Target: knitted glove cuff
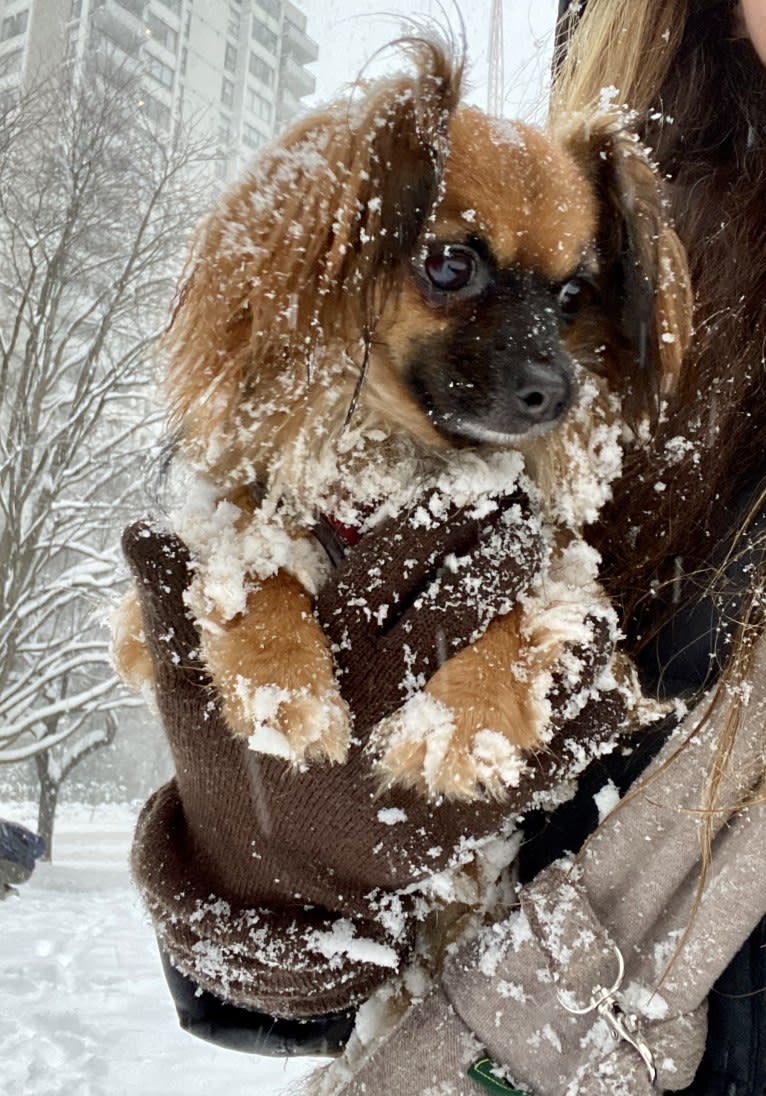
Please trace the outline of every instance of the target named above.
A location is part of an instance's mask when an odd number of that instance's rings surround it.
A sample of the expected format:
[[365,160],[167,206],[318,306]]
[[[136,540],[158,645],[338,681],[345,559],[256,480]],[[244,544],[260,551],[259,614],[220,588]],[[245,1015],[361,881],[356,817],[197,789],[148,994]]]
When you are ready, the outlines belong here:
[[132,873],[149,911],[160,942],[178,970],[202,988],[231,1003],[280,1017],[301,1018],[340,1011],[359,1004],[397,968],[402,957],[402,940],[394,948],[378,923],[353,922],[315,907],[298,904],[281,908],[254,907],[211,892],[195,861],[175,780],[167,783],[146,802],[138,821],[131,858]]

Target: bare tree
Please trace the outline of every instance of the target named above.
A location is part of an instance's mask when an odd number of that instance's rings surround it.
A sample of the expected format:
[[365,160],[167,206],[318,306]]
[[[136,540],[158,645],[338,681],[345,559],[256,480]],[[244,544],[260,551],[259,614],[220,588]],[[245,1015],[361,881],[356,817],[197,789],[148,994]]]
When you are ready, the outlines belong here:
[[134,702],[117,686],[106,660],[107,637],[98,617],[120,581],[117,547],[120,525],[135,509],[153,409],[147,395],[147,351],[166,322],[174,275],[201,190],[201,155],[184,134],[162,134],[146,123],[137,107],[140,97],[135,77],[115,69],[76,76],[63,71],[25,93],[0,116],[0,647],[0,764],[35,757],[41,785],[41,822],[51,829],[58,785],[79,757],[110,737],[115,712]]
[[54,746],[47,746],[33,755],[39,790],[37,831],[46,841],[46,850],[43,859],[52,859],[52,844],[56,810],[60,791],[64,782],[79,764],[96,751],[112,744],[119,728],[115,711],[107,711],[103,719],[86,732],[72,733],[68,738]]

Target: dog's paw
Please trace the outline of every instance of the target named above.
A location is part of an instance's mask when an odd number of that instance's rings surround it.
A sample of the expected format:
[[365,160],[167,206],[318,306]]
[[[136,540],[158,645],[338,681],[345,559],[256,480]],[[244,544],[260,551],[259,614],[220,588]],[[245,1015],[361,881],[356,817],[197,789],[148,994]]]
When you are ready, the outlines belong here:
[[227,621],[212,620],[209,615],[200,618],[201,650],[227,724],[236,735],[247,738],[254,750],[284,758],[299,766],[310,761],[342,762],[346,758],[350,734],[350,714],[338,692],[330,648],[314,616],[308,594],[291,575],[281,572],[269,579],[254,585],[248,596],[247,611]]
[[113,666],[124,683],[137,692],[148,692],[154,687],[154,669],[145,639],[141,609],[136,590],[131,589],[124,594],[121,600],[114,608],[110,616],[111,636],[110,655]]
[[240,675],[236,680],[222,704],[223,715],[230,728],[239,735],[248,739],[249,746],[255,751],[283,758],[298,766],[304,763],[327,761],[338,763],[346,760],[350,733],[350,719],[347,707],[335,690],[314,691],[307,687],[290,689],[271,684],[255,686]]
[[376,756],[376,766],[382,790],[392,786],[410,787],[429,798],[469,801],[489,797],[501,799],[518,783],[526,767],[524,751],[509,735],[498,729],[475,708],[458,714],[434,696],[428,688],[409,699],[401,709],[379,724],[371,737],[370,745]]
[[550,711],[547,696],[552,680],[547,666],[559,648],[540,637],[535,645],[522,636],[523,619],[517,614],[509,614],[493,622],[481,638],[444,663],[430,679],[423,690],[377,727],[372,740],[384,782],[414,787],[430,797],[470,800],[484,796],[501,798],[519,782],[527,753],[543,745]]

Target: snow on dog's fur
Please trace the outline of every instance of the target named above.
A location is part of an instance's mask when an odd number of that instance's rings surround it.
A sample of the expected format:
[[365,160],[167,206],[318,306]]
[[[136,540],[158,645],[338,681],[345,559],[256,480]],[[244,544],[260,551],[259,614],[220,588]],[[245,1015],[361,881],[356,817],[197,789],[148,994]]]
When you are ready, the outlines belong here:
[[[440,668],[400,711],[376,728],[370,744],[383,782],[413,786],[432,796],[500,796],[517,778],[525,755],[546,743],[547,691],[570,646],[588,641],[589,615],[611,613],[596,578],[598,560],[581,539],[582,526],[595,518],[619,469],[619,435],[626,420],[651,415],[677,374],[689,331],[689,286],[680,244],[665,219],[659,184],[643,149],[614,114],[573,119],[565,131],[549,134],[519,123],[503,123],[460,103],[462,65],[437,41],[410,41],[411,72],[355,88],[349,99],[302,120],[271,147],[211,213],[199,232],[168,338],[168,393],[182,457],[209,486],[175,523],[199,563],[189,600],[201,630],[203,654],[232,732],[252,738],[254,748],[306,762],[343,762],[349,741],[349,713],[337,690],[331,653],[312,612],[312,598],[327,572],[310,532],[317,509],[364,533],[425,494],[479,507],[521,482],[533,496],[551,553],[534,591]],[[134,606],[123,619],[116,647],[126,676],[137,681],[146,671]],[[612,668],[631,690],[629,669],[617,657]]]

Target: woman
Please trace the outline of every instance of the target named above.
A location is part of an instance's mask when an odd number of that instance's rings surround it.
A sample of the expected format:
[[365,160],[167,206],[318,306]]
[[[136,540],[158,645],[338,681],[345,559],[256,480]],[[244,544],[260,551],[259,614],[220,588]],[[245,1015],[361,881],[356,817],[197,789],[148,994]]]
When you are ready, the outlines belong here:
[[[543,824],[522,850],[521,910],[447,959],[440,986],[343,1089],[344,1096],[381,1091],[403,1096],[417,1090],[407,1079],[407,1063],[420,1062],[436,1091],[455,1094],[528,1090],[538,1095],[683,1091],[690,1096],[754,1096],[766,1090],[766,921],[764,789],[764,647],[762,609],[766,415],[766,4],[761,0],[592,1],[561,5],[553,113],[587,108],[607,96],[636,110],[641,131],[666,175],[677,229],[689,251],[696,294],[696,341],[677,394],[651,439],[633,447],[612,504],[592,536],[604,556],[603,578],[623,611],[628,643],[647,679],[665,696],[692,696],[718,680],[711,702],[688,719],[643,780],[587,843],[571,876],[544,866],[587,834],[592,786],[584,781],[577,799]],[[643,762],[636,752],[610,774],[623,791]],[[465,1043],[472,1035],[484,1049],[467,1080]],[[542,991],[535,977],[554,980],[555,992]],[[634,1024],[624,1013],[630,1006],[640,1015]]]
[[[445,1096],[528,1088],[537,1093],[639,1093],[681,1089],[697,1075],[690,1093],[760,1094],[766,1082],[759,1056],[750,1052],[766,1034],[758,1025],[758,996],[743,1020],[712,1004],[707,1057],[700,1066],[705,1044],[705,1000],[716,977],[734,957],[735,994],[743,992],[743,943],[766,911],[763,878],[763,811],[737,809],[758,794],[763,772],[763,644],[748,642],[757,633],[760,560],[756,545],[766,422],[766,400],[762,399],[766,244],[762,190],[766,155],[766,75],[755,50],[763,50],[763,3],[590,0],[583,16],[567,15],[561,25],[567,55],[559,62],[556,109],[584,108],[607,87],[637,110],[645,137],[667,174],[678,229],[689,248],[697,292],[697,343],[679,392],[652,439],[634,448],[611,510],[593,536],[605,559],[605,581],[624,614],[628,643],[650,679],[667,695],[692,694],[725,670],[700,729],[689,719],[681,738],[695,730],[692,746],[670,741],[641,789],[597,831],[572,874],[544,867],[564,850],[576,851],[593,825],[593,792],[605,810],[604,772],[586,782],[575,804],[542,825],[523,850],[521,908],[451,953],[437,986],[375,1051],[356,1042],[356,1074],[344,1084],[337,1071],[327,1082],[346,1094],[408,1096],[428,1088]],[[343,1044],[350,1030],[349,985],[371,990],[347,940],[322,969],[307,964],[302,987],[322,1016],[288,1025],[206,996],[169,968],[184,1022],[197,1032],[248,1050],[320,1052]],[[156,797],[138,834],[134,864],[141,879],[174,877],[178,848],[160,844],[147,819],[164,817],[170,833],[183,809],[190,846],[196,833],[221,832],[219,853],[208,843],[198,871],[226,881],[230,895],[245,889],[246,859],[227,855],[240,838],[231,792],[242,776],[220,756],[200,758],[197,738],[179,743],[181,797]],[[289,946],[293,924],[258,925],[269,943],[258,976],[273,986],[275,1002],[286,991],[283,974],[300,966]],[[205,953],[205,970],[218,972],[222,1000],[245,940],[241,924]],[[147,538],[134,537],[128,551],[148,590],[167,583],[174,557],[140,556]],[[275,856],[289,891],[304,890],[298,835],[280,833]],[[607,773],[622,791],[648,759],[637,751]],[[175,650],[159,693],[177,690]],[[178,925],[184,911],[166,892],[167,924]],[[157,601],[156,635],[167,635],[167,608]],[[698,856],[701,832],[714,849],[710,867]],[[210,774],[228,771],[231,783],[211,792]],[[760,989],[766,979],[757,966],[744,994]],[[189,942],[167,936],[173,952]],[[748,1039],[727,1041],[731,1026]],[[211,912],[198,905],[197,920]]]

